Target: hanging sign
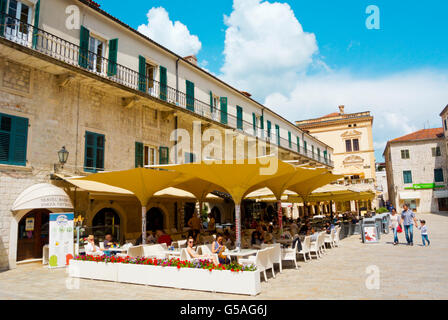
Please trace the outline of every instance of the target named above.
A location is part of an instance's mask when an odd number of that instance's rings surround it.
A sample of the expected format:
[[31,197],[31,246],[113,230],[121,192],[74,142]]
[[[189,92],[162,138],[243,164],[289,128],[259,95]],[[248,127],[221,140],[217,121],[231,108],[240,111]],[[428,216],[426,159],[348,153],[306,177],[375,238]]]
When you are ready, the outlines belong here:
[[34,224],[35,218],[33,217],[28,217],[30,218],[26,218],[25,223],[25,231],[34,231]]
[[73,257],[73,253],[74,245],[73,241],[74,237],[74,213],[50,213],[50,219],[49,250],[49,268],[63,267],[66,266]]

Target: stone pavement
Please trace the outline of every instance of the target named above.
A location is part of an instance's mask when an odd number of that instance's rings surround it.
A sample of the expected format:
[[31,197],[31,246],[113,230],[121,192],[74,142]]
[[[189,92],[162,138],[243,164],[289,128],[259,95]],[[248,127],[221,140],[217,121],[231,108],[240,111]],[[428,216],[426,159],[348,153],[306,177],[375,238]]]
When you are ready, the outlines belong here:
[[[65,269],[50,270],[39,264],[20,265],[17,269],[0,273],[0,299],[95,299],[268,299],[448,299],[448,229],[448,215],[426,214],[418,214],[416,218],[427,220],[431,247],[421,247],[420,231],[414,231],[414,247],[404,245],[392,246],[392,234],[383,235],[379,244],[361,244],[359,236],[352,236],[341,241],[340,248],[329,249],[323,258],[306,263],[300,261],[298,271],[288,265],[274,280],[268,270],[268,282],[261,282],[261,294],[255,297],[184,290],[79,279],[79,289],[67,289],[76,287],[78,280],[68,278]],[[367,289],[366,280],[369,276],[365,269],[375,265],[379,271],[379,289]],[[400,241],[405,242],[404,233],[399,235]]]

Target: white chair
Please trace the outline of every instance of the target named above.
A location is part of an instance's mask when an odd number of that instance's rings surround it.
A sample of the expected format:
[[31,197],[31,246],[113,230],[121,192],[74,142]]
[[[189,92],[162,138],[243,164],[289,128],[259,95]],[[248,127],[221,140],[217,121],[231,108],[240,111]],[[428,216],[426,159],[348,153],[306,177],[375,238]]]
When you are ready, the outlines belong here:
[[304,255],[303,256],[305,262],[307,261],[306,256],[308,253],[310,260],[312,259],[310,251],[311,245],[311,236],[306,236],[302,244],[302,250],[298,251],[298,254]]
[[104,244],[104,242],[102,241],[100,241],[99,244],[100,249],[105,249]]
[[256,255],[250,257],[246,259],[240,259],[239,262],[243,265],[255,265],[258,271],[259,269],[261,275],[262,272],[263,273],[265,281],[267,282],[267,278],[266,271],[269,267],[270,264],[269,259],[270,252],[269,251],[273,249],[271,248],[267,248],[257,251]]
[[262,249],[268,247],[274,248],[271,255],[272,261],[275,264],[279,264],[279,270],[280,274],[282,271],[282,252],[280,243],[275,243],[277,244],[262,244],[261,247]]
[[338,226],[336,229],[336,231],[334,237],[334,246],[339,247],[340,241],[340,234],[341,228]]
[[297,269],[298,269],[297,260],[297,252],[296,248],[284,248],[282,249],[281,250],[281,260],[286,261],[294,261],[295,267]]
[[186,248],[187,244],[187,240],[186,239],[184,240],[178,240],[177,243],[178,248]]
[[[315,241],[311,241],[310,249],[310,258],[312,258],[311,253],[314,253],[317,259],[321,257],[319,242],[319,236],[320,236],[319,234]],[[309,239],[311,240],[311,238]]]
[[153,244],[155,245],[143,246],[143,256],[146,257],[150,257],[160,259],[164,259],[168,256],[167,255],[165,251],[167,250],[166,244]]
[[184,247],[181,251],[180,258],[181,261],[191,261],[192,259],[188,252]]
[[217,254],[212,253],[211,248],[212,245],[210,244],[208,245],[204,245],[198,246],[198,250],[197,251],[199,255],[208,255],[212,257],[213,257],[214,261],[218,261],[219,263],[219,259]]
[[332,229],[334,230],[331,230],[330,234],[325,234],[324,243],[325,245],[328,244],[330,245],[330,248],[333,248],[334,244],[334,239],[335,231],[337,230]]
[[322,254],[322,255],[326,252],[325,243],[325,239],[326,233],[321,231],[318,237],[318,243],[320,251]]

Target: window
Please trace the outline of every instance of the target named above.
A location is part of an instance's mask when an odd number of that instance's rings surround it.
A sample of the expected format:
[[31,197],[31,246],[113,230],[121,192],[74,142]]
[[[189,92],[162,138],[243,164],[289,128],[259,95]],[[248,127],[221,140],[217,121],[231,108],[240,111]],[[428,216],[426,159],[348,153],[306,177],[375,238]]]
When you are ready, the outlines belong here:
[[196,158],[194,153],[186,152],[185,153],[185,162],[183,163],[193,163],[197,160],[194,158]]
[[407,149],[403,150],[401,150],[401,158],[404,159],[409,159],[410,157],[409,150]]
[[28,34],[29,30],[28,25],[31,24],[32,12],[31,8],[25,4],[20,1],[14,0],[10,0],[8,7],[8,15],[13,18],[7,18],[6,29],[5,35],[8,39],[12,39],[27,42],[28,38]]
[[444,124],[445,130],[448,130],[447,121],[447,119],[444,119]]
[[147,81],[146,86],[147,84],[146,91],[148,93],[153,94],[154,86],[154,81],[156,74],[157,67],[151,64],[146,63],[146,75]]
[[253,135],[256,136],[257,136],[257,129],[258,119],[255,113],[252,113],[253,123]]
[[277,139],[277,145],[280,145],[280,130],[279,125],[276,124],[275,126]]
[[186,108],[189,110],[194,112],[195,93],[194,91],[195,91],[194,83],[188,80],[186,80]]
[[228,123],[227,110],[227,97],[221,97],[220,99],[221,113],[220,111],[221,118],[221,122],[222,124],[226,124]]
[[327,151],[325,151],[327,150],[323,151],[323,155],[325,160],[327,160]]
[[167,147],[159,147],[159,164],[169,164],[169,148]]
[[84,171],[89,172],[95,172],[104,170],[104,159],[105,139],[104,135],[86,131],[85,138],[85,152]]
[[410,170],[408,171],[403,171],[403,180],[405,184],[409,184],[412,183],[412,175]]
[[297,135],[296,140],[297,138],[297,152],[301,153],[300,152],[300,139]]
[[237,129],[243,130],[243,111],[242,107],[238,106],[236,106],[237,118]]
[[268,119],[267,121],[267,137],[270,138],[271,138],[271,123]]
[[346,152],[351,152],[352,150],[352,144],[350,139],[346,140],[345,139],[346,147]]
[[317,148],[318,161],[319,160],[320,161],[321,156],[321,152],[320,148]]
[[359,141],[358,139],[354,139],[352,140],[353,144],[353,151],[359,151]]
[[314,145],[311,146],[312,157],[314,157]]
[[105,50],[105,46],[104,42],[97,38],[91,35],[90,34],[89,45],[89,64],[88,66],[90,70],[96,72],[101,73],[102,71],[102,66]]
[[438,169],[434,169],[434,181],[437,182],[444,182],[443,169],[441,168],[436,168]]
[[302,142],[304,143],[304,154],[307,154],[307,142],[306,141]]
[[291,132],[288,131],[288,142],[289,148],[292,148],[292,139]]
[[27,139],[28,131],[28,119],[26,118],[18,117],[0,113],[0,163],[13,165],[26,166]]
[[432,148],[432,155],[433,157],[440,156],[441,156],[441,151],[439,145],[438,147]]
[[156,163],[157,155],[157,149],[156,147],[148,146],[145,145],[144,148],[144,165],[154,165],[158,163]]

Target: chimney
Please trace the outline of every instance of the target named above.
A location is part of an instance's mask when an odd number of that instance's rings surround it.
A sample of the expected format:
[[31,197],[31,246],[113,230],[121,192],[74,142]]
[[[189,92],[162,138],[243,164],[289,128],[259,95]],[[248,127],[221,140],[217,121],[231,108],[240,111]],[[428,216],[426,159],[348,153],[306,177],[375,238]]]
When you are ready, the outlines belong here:
[[344,114],[344,105],[340,105],[339,108],[340,113],[341,115]]
[[241,91],[242,94],[250,98],[251,96],[251,94],[245,91]]
[[192,55],[184,57],[184,59],[195,65],[198,65],[197,61],[197,57],[195,55]]

